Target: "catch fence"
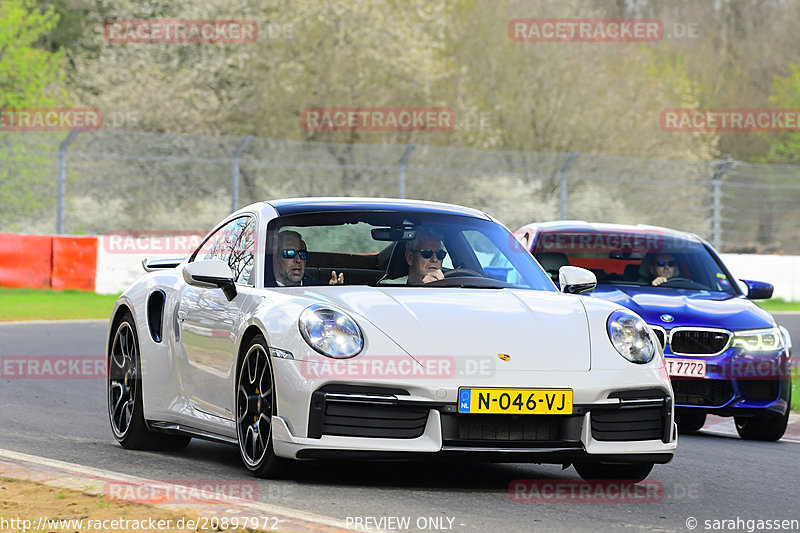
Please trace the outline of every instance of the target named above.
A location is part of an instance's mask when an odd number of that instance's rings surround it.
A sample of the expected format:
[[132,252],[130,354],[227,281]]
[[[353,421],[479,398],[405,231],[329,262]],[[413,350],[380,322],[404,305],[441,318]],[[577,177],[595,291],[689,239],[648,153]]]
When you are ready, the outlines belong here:
[[512,230],[531,222],[566,219],[664,226],[696,233],[725,252],[800,254],[800,171],[800,166],[744,163],[728,159],[702,162],[646,159],[593,154],[498,151],[428,145],[316,143],[262,138],[101,130],[81,132],[0,132],[0,232],[99,234],[136,231],[205,230],[235,208],[257,201],[285,197],[332,196],[401,197],[447,202],[474,207],[492,214]]

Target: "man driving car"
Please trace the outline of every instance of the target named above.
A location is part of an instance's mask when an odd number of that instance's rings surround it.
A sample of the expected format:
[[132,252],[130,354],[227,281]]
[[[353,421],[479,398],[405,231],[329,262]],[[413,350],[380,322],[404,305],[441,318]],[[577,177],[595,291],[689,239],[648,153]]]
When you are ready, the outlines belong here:
[[[413,285],[426,284],[435,281],[445,279],[442,270],[442,263],[447,254],[444,248],[441,236],[428,228],[421,227],[416,230],[415,238],[406,243],[403,258],[408,267],[408,274],[400,277],[385,278],[380,281],[381,284],[398,285],[402,284]],[[402,241],[395,246],[403,245]]]
[[416,237],[406,245],[405,256],[406,261],[409,266],[409,272],[406,284],[420,284],[445,279],[442,270],[442,263],[447,254],[440,237],[429,230],[422,229],[417,231]]
[[677,262],[672,254],[657,254],[649,266],[650,272],[653,277],[651,284],[653,286],[658,286],[668,281],[669,279],[677,276],[678,272]]

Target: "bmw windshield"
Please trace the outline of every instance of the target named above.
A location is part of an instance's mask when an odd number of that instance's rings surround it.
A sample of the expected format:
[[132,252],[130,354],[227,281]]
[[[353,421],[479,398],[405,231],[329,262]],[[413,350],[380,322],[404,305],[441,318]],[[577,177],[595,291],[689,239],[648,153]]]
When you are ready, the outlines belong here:
[[598,284],[646,286],[661,289],[681,289],[719,293],[732,296],[738,293],[728,272],[703,243],[658,234],[593,231],[589,232],[570,231],[566,232],[546,232],[538,234],[533,249],[533,254],[548,273],[556,279],[560,266],[569,265],[590,269],[597,277]]

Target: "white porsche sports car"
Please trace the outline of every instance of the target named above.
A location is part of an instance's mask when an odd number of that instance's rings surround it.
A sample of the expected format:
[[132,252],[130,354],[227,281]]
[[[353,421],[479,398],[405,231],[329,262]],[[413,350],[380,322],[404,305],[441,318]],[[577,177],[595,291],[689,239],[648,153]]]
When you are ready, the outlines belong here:
[[661,349],[648,325],[634,313],[612,303],[580,294],[592,291],[597,281],[589,270],[563,266],[559,292],[546,273],[505,227],[481,211],[439,203],[387,199],[307,198],[256,203],[223,219],[188,258],[145,263],[146,273],[118,298],[111,319],[107,342],[109,419],[115,437],[125,449],[182,449],[193,436],[237,445],[245,466],[257,476],[272,476],[294,461],[346,456],[370,459],[452,458],[483,461],[571,464],[586,479],[645,479],[654,464],[670,462],[677,444],[672,392]]

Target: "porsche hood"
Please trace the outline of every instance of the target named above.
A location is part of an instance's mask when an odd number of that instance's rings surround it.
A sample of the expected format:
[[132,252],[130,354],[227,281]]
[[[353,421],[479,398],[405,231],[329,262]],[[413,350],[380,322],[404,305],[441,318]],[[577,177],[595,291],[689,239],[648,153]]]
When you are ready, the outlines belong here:
[[356,320],[367,320],[413,357],[446,356],[479,360],[485,358],[503,366],[504,370],[589,371],[591,361],[587,314],[579,298],[557,293],[508,289],[496,290],[433,288],[367,288],[357,291],[348,286],[348,291],[333,295],[327,292],[325,299],[359,316]]

